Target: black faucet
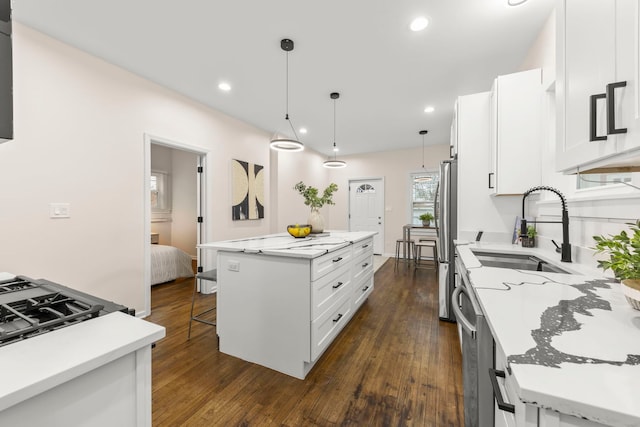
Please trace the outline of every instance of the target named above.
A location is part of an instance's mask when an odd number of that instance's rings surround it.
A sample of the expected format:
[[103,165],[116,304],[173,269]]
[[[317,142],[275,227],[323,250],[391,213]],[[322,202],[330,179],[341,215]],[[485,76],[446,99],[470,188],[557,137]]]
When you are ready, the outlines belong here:
[[531,193],[542,190],[550,191],[558,195],[562,203],[562,221],[528,221],[532,223],[561,223],[563,228],[563,242],[560,249],[562,262],[572,262],[571,255],[571,246],[569,242],[569,219],[566,200],[562,193],[553,187],[545,186],[537,186],[528,190],[523,194],[522,205],[521,236],[525,236],[527,233],[527,221],[525,218],[525,200]]

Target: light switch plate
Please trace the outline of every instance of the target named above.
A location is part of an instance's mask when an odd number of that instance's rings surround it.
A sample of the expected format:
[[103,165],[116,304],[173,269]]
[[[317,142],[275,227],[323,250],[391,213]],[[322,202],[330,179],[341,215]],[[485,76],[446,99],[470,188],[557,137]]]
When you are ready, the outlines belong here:
[[50,218],[70,218],[70,203],[50,203],[49,208],[50,206]]

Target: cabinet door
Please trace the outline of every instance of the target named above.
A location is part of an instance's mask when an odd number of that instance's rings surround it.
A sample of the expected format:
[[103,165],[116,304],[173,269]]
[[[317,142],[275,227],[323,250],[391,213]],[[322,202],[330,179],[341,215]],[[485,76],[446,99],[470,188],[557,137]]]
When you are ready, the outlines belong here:
[[495,183],[494,188],[489,190],[491,194],[502,195],[522,194],[530,188],[541,184],[541,170],[540,166],[541,150],[541,118],[542,96],[541,73],[540,68],[498,77],[494,85],[493,114],[491,127],[494,127],[491,145],[492,156],[494,179]]
[[[637,0],[561,0],[557,18],[558,26],[557,65],[558,79],[556,87],[558,96],[557,145],[557,171],[572,171],[581,166],[583,170],[595,166],[606,167],[608,163],[614,163],[617,155],[640,148],[640,95],[638,85],[640,78],[640,68],[638,62],[640,51],[639,17],[640,13]],[[612,97],[606,97],[607,85],[623,81],[627,84],[611,91]],[[626,133],[618,133],[612,129],[626,129]],[[608,99],[612,103],[607,110]]]
[[640,67],[639,63],[640,53],[640,8],[638,0],[618,0],[616,12],[616,81],[626,81],[626,87],[616,89],[615,95],[616,107],[616,128],[627,128],[626,133],[618,134],[616,141],[616,153],[622,153],[640,147],[640,89],[638,85],[640,81]]

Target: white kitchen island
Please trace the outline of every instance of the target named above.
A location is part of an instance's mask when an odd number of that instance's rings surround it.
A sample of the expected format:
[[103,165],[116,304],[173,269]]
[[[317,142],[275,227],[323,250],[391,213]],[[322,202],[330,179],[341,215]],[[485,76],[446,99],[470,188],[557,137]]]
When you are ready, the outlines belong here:
[[217,329],[221,352],[270,368],[300,379],[305,377],[329,345],[373,290],[373,232],[330,232],[330,236],[294,238],[285,233],[260,237],[203,244],[200,248],[217,250]]

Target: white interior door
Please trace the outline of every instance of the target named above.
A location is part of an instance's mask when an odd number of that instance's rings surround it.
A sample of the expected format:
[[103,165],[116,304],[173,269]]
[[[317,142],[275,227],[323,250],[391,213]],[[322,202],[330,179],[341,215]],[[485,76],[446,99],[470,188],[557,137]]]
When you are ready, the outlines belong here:
[[374,231],[378,233],[374,237],[374,254],[382,255],[384,246],[384,182],[382,178],[376,179],[349,180],[349,227],[350,231]]

